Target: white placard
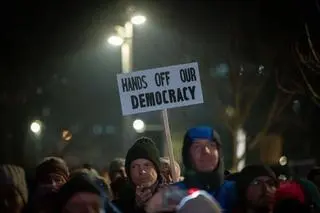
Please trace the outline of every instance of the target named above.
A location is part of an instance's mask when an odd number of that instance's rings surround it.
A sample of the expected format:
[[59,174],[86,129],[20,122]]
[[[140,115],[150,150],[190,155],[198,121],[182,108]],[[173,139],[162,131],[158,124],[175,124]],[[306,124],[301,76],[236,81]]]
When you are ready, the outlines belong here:
[[203,98],[200,78],[198,64],[196,63],[191,63],[159,68],[151,69],[123,74],[118,74],[117,78],[119,93],[123,115],[127,115],[134,114],[179,107],[203,103]]

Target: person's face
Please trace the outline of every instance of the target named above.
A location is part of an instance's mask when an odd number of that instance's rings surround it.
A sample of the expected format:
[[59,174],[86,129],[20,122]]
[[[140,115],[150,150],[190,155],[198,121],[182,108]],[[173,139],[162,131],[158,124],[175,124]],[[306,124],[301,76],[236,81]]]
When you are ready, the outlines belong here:
[[118,178],[127,178],[127,173],[126,175],[125,167],[121,166],[123,167],[120,167],[118,171],[114,173],[113,178],[114,179],[110,181],[114,181]]
[[60,188],[63,185],[67,182],[67,179],[62,175],[57,174],[53,173],[49,173],[44,179],[40,181],[39,186],[42,187],[46,187],[56,189]]
[[190,149],[191,155],[192,160],[196,170],[200,172],[210,172],[216,169],[218,165],[219,161],[219,158],[218,145],[215,143],[206,139],[196,139],[192,144]]
[[103,208],[101,198],[97,195],[92,193],[84,192],[80,192],[71,197],[63,209],[62,213],[100,213]]
[[265,176],[260,176],[253,180],[250,184],[247,190],[246,195],[246,196],[248,203],[251,207],[257,208],[262,208],[266,207],[270,209],[272,208],[274,200],[274,195],[276,191],[277,184],[276,183],[272,178]]
[[137,186],[149,187],[155,183],[158,177],[157,174],[154,164],[150,161],[146,159],[137,159],[133,161],[130,166],[130,172],[131,178],[134,184]]

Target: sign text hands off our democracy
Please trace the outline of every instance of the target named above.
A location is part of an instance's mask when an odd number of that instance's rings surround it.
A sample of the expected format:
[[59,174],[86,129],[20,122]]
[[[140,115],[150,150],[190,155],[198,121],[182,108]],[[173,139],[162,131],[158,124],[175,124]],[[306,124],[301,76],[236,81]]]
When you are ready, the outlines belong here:
[[203,99],[198,64],[196,63],[188,63],[190,64],[185,64],[147,70],[134,72],[127,74],[118,74],[117,76],[119,92],[123,115],[127,115],[132,114],[178,107],[196,104],[203,103]]

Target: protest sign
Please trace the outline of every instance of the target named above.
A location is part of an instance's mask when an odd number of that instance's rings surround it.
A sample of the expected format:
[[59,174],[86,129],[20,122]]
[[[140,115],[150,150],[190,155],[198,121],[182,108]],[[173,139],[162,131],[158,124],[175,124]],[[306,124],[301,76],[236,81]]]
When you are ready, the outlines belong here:
[[197,63],[187,63],[189,64],[184,64],[166,67],[145,70],[143,71],[138,71],[125,74],[118,74],[117,78],[119,93],[123,115],[128,115],[152,111],[161,110],[203,103],[203,98],[199,72],[198,65]]

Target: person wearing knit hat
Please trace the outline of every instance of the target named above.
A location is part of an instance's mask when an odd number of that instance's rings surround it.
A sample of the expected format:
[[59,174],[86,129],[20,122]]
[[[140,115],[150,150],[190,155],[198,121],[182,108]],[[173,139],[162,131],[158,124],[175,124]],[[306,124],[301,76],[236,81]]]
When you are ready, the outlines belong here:
[[28,207],[30,212],[51,212],[54,204],[54,198],[56,194],[60,187],[64,185],[67,181],[69,177],[69,171],[67,166],[64,160],[60,158],[56,157],[46,157],[40,162],[36,168],[36,187],[34,195],[33,195]]
[[55,213],[95,213],[106,212],[106,209],[111,209],[111,212],[116,213],[120,212],[111,203],[106,195],[102,186],[97,181],[96,177],[91,175],[87,173],[78,173],[70,179],[65,185],[63,185],[57,194],[56,198]]
[[281,183],[275,194],[275,202],[274,213],[290,212],[297,213],[311,213],[320,211],[320,195],[318,191],[316,186],[310,181],[306,179],[296,179],[294,180],[286,181]]
[[46,184],[57,185],[61,185],[65,183],[68,179],[69,175],[69,171],[67,166],[64,160],[60,158],[56,157],[45,157],[42,162],[40,162],[36,168],[36,179],[38,184],[43,184],[48,185]]
[[244,168],[238,175],[236,180],[238,192],[239,195],[241,195],[239,201],[239,212],[268,213],[272,211],[275,193],[279,183],[274,172],[268,167],[264,165],[249,165]]
[[222,143],[218,134],[212,127],[206,126],[199,126],[188,129],[184,137],[182,152],[182,156],[185,172],[183,181],[173,184],[173,185],[183,189],[197,188],[206,191],[212,195],[219,203],[224,212],[231,212],[237,199],[236,196],[236,192],[235,183],[232,181],[224,180],[224,171],[225,171],[223,158]]
[[13,165],[3,164],[5,165],[0,165],[0,213],[21,213],[28,201],[28,193],[25,174],[25,171],[20,167]]
[[125,163],[125,167],[128,178],[128,185],[119,196],[119,200],[116,202],[119,207],[124,213],[131,212],[145,212],[144,207],[145,203],[149,200],[162,184],[162,181],[160,173],[160,155],[158,150],[155,144],[151,139],[146,137],[143,137],[138,139],[132,147],[128,151],[126,157]]

